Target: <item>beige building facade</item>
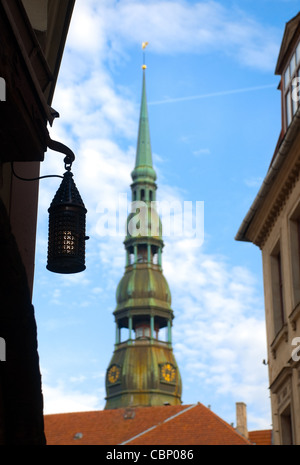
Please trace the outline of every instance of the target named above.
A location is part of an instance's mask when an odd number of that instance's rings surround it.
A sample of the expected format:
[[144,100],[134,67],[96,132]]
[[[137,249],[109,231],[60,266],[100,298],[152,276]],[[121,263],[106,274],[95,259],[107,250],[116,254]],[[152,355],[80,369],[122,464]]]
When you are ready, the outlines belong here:
[[258,193],[236,236],[237,240],[251,242],[260,248],[262,253],[267,341],[270,397],[272,410],[273,442],[278,445],[300,444],[300,112],[299,108],[300,70],[300,13],[286,24],[275,73],[280,76],[282,126],[280,135],[268,172]]

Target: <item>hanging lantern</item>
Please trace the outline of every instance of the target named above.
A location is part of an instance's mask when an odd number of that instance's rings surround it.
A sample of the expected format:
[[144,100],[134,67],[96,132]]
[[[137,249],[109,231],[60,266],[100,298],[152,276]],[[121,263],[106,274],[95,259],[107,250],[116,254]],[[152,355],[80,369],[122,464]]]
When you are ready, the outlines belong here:
[[76,186],[70,168],[66,166],[67,170],[64,175],[60,186],[49,208],[49,226],[48,249],[48,258],[47,269],[50,271],[64,274],[77,273],[85,270],[85,242],[88,238],[85,233],[86,225],[86,215],[87,211]]
[[85,241],[90,238],[85,235],[87,211],[78,190],[73,180],[73,175],[71,171],[72,164],[75,160],[75,156],[71,149],[65,145],[57,141],[52,140],[48,132],[47,137],[47,147],[55,151],[66,154],[64,161],[66,171],[64,176],[52,175],[41,176],[36,178],[24,178],[17,175],[14,169],[14,163],[11,162],[12,172],[14,176],[23,181],[35,181],[46,178],[58,177],[63,179],[59,188],[48,210],[49,214],[48,249],[48,256],[47,269],[53,272],[65,274],[77,273],[86,270],[85,261]]

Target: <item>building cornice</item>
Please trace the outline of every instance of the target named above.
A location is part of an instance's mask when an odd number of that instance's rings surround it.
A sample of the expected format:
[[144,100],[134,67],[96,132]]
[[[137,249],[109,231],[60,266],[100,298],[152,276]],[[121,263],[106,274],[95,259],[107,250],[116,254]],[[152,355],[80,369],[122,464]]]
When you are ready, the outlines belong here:
[[300,132],[300,107],[299,107],[280,145],[261,187],[256,197],[243,221],[235,238],[238,241],[251,242],[262,248],[269,235],[289,196],[300,176],[300,154],[290,168],[284,182],[276,195],[272,200],[271,206],[268,213],[265,217],[258,231],[249,233],[250,227],[263,207],[274,183],[278,178],[279,173],[286,160],[292,146]]

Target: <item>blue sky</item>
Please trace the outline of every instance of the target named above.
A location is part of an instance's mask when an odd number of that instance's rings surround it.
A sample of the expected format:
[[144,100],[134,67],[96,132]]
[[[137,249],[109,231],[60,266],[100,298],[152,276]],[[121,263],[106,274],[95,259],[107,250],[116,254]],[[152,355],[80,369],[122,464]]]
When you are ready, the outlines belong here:
[[[46,270],[47,249],[48,207],[59,185],[59,179],[41,180],[36,257],[36,269],[33,300],[37,319],[39,351],[46,413],[103,409],[105,401],[105,373],[114,349],[115,329],[113,315],[117,285],[124,272],[125,258],[122,234],[101,236],[99,229],[103,207],[113,207],[121,194],[130,196],[131,172],[134,167],[142,81],[142,41],[149,41],[146,51],[146,81],[153,161],[158,178],[158,200],[204,202],[204,242],[178,236],[166,237],[163,258],[163,269],[171,290],[174,314],[173,347],[183,381],[183,404],[202,402],[229,423],[235,423],[235,402],[247,403],[249,429],[270,428],[271,422],[267,367],[261,361],[267,358],[261,259],[260,252],[254,245],[236,242],[234,237],[255,196],[266,173],[276,145],[280,129],[280,95],[277,89],[279,77],[273,75],[286,22],[298,13],[298,0],[187,1],[181,0],[77,0],[53,105],[60,115],[50,130],[51,137],[68,145],[77,154],[73,167],[74,179],[88,210],[86,272],[74,275],[57,275]],[[63,156],[49,150],[42,165],[42,174],[64,174]]]

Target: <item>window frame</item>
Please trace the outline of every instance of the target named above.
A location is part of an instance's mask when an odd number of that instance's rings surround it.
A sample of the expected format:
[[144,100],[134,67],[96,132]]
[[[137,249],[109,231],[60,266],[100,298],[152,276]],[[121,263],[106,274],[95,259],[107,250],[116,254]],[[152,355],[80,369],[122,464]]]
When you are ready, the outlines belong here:
[[291,213],[288,218],[289,224],[289,236],[290,248],[289,252],[290,254],[291,272],[292,294],[292,299],[293,311],[300,303],[300,200],[298,199],[296,206]]
[[285,130],[287,130],[293,119],[295,115],[300,104],[300,93],[298,89],[298,98],[296,101],[293,97],[295,89],[295,79],[297,79],[296,86],[299,90],[300,82],[300,38],[294,48],[289,61],[283,72],[282,77],[282,97],[284,112],[284,126]]
[[284,276],[282,262],[282,252],[281,250],[280,239],[276,244],[272,251],[270,255],[271,286],[272,292],[272,311],[274,334],[274,338],[278,335],[284,326],[286,322],[285,307],[285,300],[284,296],[285,292],[284,285]]

